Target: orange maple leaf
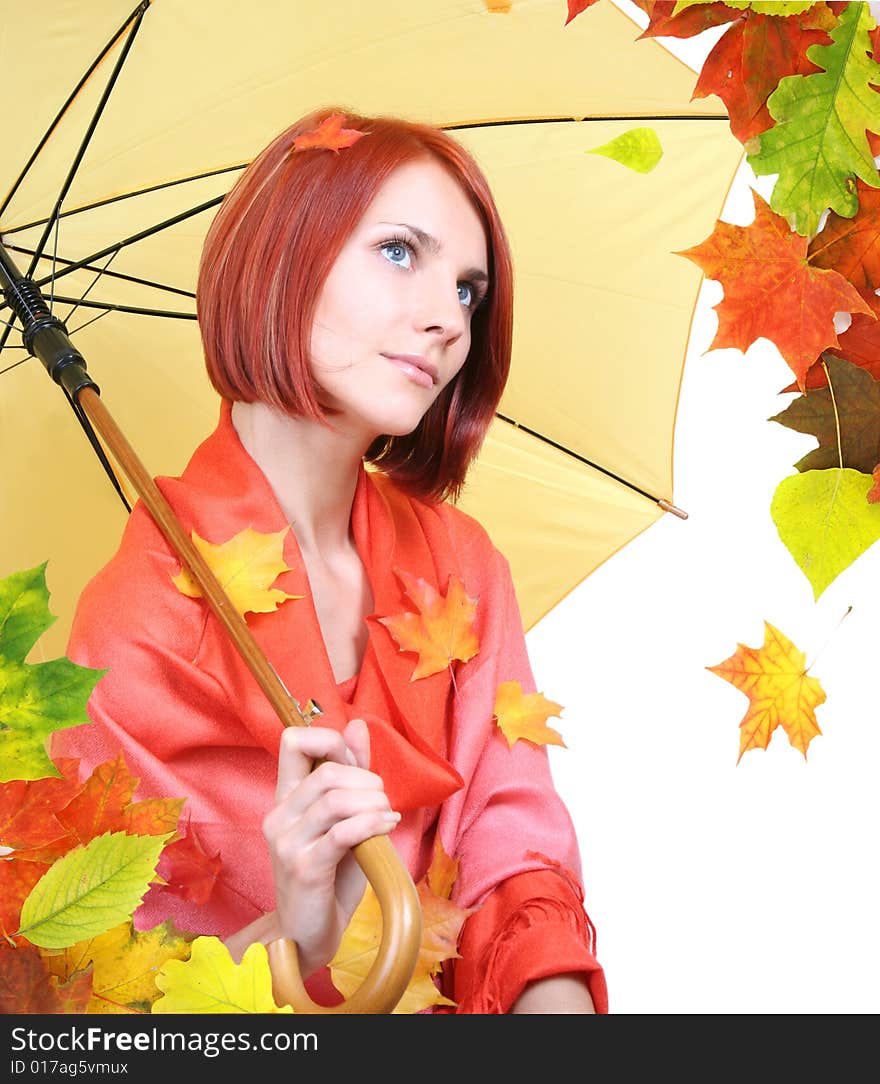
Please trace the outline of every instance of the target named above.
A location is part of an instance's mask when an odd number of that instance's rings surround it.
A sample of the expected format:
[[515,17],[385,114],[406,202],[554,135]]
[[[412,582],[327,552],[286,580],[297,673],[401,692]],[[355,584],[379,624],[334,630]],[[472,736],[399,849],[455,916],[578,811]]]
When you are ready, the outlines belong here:
[[807,239],[793,232],[785,219],[775,214],[757,192],[752,191],[756,212],[753,224],[742,228],[719,220],[711,236],[696,247],[676,253],[694,261],[708,277],[722,282],[724,297],[717,306],[718,328],[710,349],[731,347],[744,351],[761,336],[773,342],[795,374],[799,387],[804,390],[806,372],[827,347],[839,345],[833,322],[835,312],[860,312],[872,316],[871,309],[851,284],[836,271],[815,267],[807,257]]
[[[303,598],[270,586],[280,574],[291,570],[283,558],[283,543],[290,527],[275,533],[259,533],[250,528],[246,528],[225,542],[216,544],[201,538],[194,529],[191,533],[193,542],[228,596],[231,603],[240,615],[250,612],[261,613],[272,612],[285,600]],[[201,588],[185,567],[172,580],[182,593],[193,598],[202,598]]]
[[516,681],[507,681],[498,686],[494,708],[494,716],[510,747],[518,740],[527,740],[537,745],[546,744],[566,746],[559,733],[546,725],[546,720],[552,716],[559,716],[563,709],[561,705],[546,698],[540,693],[524,694],[520,683]]
[[450,574],[445,595],[441,596],[431,584],[404,571],[395,569],[408,597],[418,609],[418,613],[407,612],[399,615],[377,619],[387,628],[403,652],[410,651],[417,653],[419,658],[410,680],[413,681],[443,671],[455,660],[466,662],[479,652],[479,642],[474,627],[477,601],[466,596],[463,581]]
[[826,696],[818,680],[807,675],[805,668],[805,654],[797,649],[789,639],[771,624],[765,621],[765,640],[759,649],[739,644],[735,653],[723,662],[706,668],[740,689],[749,699],[750,705],[740,725],[740,750],[737,764],[747,750],[758,748],[766,749],[774,731],[781,725],[793,747],[801,751],[806,759],[807,749],[812,738],[821,733],[815,715],[815,708],[825,701]]
[[362,131],[343,127],[346,118],[344,114],[332,114],[326,118],[315,128],[295,138],[293,142],[293,153],[313,149],[326,149],[331,150],[338,154],[339,149],[348,147],[368,133]]

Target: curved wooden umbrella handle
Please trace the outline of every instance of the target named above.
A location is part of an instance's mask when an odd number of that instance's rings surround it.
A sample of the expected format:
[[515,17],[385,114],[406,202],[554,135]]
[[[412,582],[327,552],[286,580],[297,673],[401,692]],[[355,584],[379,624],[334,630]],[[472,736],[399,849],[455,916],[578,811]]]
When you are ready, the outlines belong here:
[[[390,1013],[400,1000],[413,973],[421,939],[421,908],[416,888],[387,836],[376,836],[353,848],[353,853],[377,895],[382,915],[382,939],[374,965],[355,994],[340,1006],[324,1007],[311,1000],[302,983],[295,944],[284,939],[273,942],[268,949],[274,988],[282,1004],[289,1004],[298,1012],[315,1014],[328,1013]],[[210,607],[228,631],[234,643],[286,727],[308,723],[258,645],[243,618],[232,605],[224,590],[186,533],[167,501],[106,409],[95,388],[86,386],[77,390],[78,405],[124,471],[172,547],[199,584]]]

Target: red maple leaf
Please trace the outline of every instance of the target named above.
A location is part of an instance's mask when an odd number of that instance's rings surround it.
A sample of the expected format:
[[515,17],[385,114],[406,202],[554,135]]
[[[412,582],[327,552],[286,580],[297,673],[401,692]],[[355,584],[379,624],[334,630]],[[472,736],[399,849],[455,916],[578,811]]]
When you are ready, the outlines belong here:
[[693,98],[704,98],[712,94],[718,95],[727,107],[732,132],[742,143],[775,124],[766,103],[782,78],[797,74],[808,75],[822,70],[807,58],[806,51],[811,44],[828,44],[832,41],[825,28],[834,24],[834,16],[825,4],[818,4],[801,15],[782,17],[746,12],[722,35],[704,62],[693,94]]
[[57,819],[56,812],[67,805],[81,788],[77,772],[78,760],[63,757],[56,764],[62,777],[49,777],[33,780],[13,780],[0,784],[0,845],[20,850],[43,847],[68,835],[70,830]]
[[166,883],[157,887],[156,891],[167,891],[200,905],[206,904],[211,895],[222,864],[218,851],[210,856],[195,835],[190,825],[184,837],[167,845],[163,850],[157,871]]
[[293,151],[297,152],[313,149],[327,149],[338,153],[339,149],[348,147],[368,133],[355,129],[343,128],[346,118],[344,114],[332,114],[326,118],[314,129],[304,133],[293,140]]
[[16,948],[4,946],[0,949],[0,970],[4,976],[0,987],[0,1011],[4,1014],[85,1014],[92,992],[92,968],[77,973],[66,982],[62,982],[48,972],[39,950],[32,945],[23,944]]
[[731,347],[744,351],[760,337],[772,341],[794,373],[799,387],[803,390],[806,373],[826,348],[839,346],[833,320],[835,312],[862,312],[873,315],[870,307],[848,281],[836,271],[814,267],[807,256],[807,239],[792,231],[787,221],[774,213],[757,192],[752,191],[756,212],[754,223],[745,228],[718,220],[712,235],[700,245],[678,253],[694,261],[709,278],[722,282],[724,299],[716,306],[719,325],[710,349]]

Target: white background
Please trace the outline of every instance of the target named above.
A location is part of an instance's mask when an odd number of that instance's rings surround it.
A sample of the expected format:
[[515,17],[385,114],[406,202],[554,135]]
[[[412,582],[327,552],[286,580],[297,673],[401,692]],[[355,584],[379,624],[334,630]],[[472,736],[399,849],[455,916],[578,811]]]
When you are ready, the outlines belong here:
[[[581,845],[588,911],[598,930],[598,955],[606,970],[612,1013],[875,1013],[880,1011],[880,882],[878,863],[880,717],[877,674],[880,649],[880,549],[875,544],[814,601],[811,586],[780,540],[769,512],[774,489],[816,441],[768,420],[794,398],[779,393],[794,377],[772,343],[761,339],[746,352],[710,349],[723,291],[717,282],[704,281],[686,361],[676,430],[674,502],[690,514],[686,522],[667,515],[609,560],[527,634],[538,689],[565,707],[560,718],[548,720],[566,741],[566,749],[549,747],[554,777],[574,819]],[[749,705],[745,694],[706,669],[731,656],[739,643],[760,647],[766,619],[794,641],[828,696],[816,713],[821,731],[803,758],[778,728],[767,750],[747,751],[738,764],[739,725]],[[743,165],[721,218],[745,226],[754,217],[749,185],[768,197],[772,179],[756,177]],[[698,70],[711,40],[695,43],[663,41]],[[618,4],[645,25],[638,8]]]

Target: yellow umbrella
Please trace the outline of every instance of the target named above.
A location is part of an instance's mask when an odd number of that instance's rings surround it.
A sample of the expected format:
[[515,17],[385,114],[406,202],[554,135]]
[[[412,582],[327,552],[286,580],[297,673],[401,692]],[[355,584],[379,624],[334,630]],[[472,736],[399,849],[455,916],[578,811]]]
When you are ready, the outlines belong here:
[[[131,10],[131,0],[54,0],[49,19],[40,5],[18,5],[3,17],[0,64],[7,86],[21,87],[22,103],[5,122],[0,177],[0,236],[10,259],[39,282],[87,363],[107,407],[152,474],[175,474],[216,421],[217,399],[204,375],[193,301],[199,246],[219,200],[249,159],[294,118],[321,105],[398,114],[450,127],[486,170],[511,237],[516,279],[513,373],[496,421],[460,503],[485,525],[511,562],[526,625],[530,627],[590,572],[664,513],[658,501],[672,502],[672,438],[683,360],[700,278],[692,263],[674,255],[711,231],[742,153],[717,99],[690,100],[695,74],[653,40],[636,41],[640,29],[609,0],[592,7],[566,26],[566,0],[425,0],[364,5],[356,0],[257,0],[245,6],[190,0],[154,0]],[[114,551],[126,514],[63,396],[7,328],[0,353],[0,550],[3,575],[48,560],[47,575],[57,621],[34,652],[48,659],[62,654],[75,601],[84,584]],[[636,126],[653,127],[664,155],[651,173],[638,173],[605,156],[586,153]],[[150,228],[180,216],[178,223],[152,234]]]

